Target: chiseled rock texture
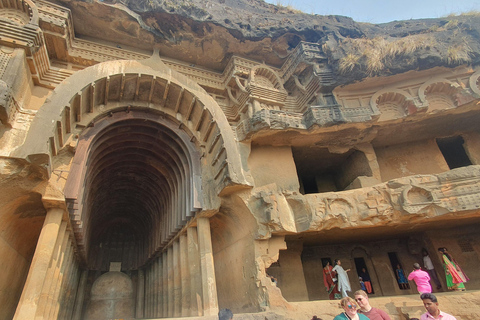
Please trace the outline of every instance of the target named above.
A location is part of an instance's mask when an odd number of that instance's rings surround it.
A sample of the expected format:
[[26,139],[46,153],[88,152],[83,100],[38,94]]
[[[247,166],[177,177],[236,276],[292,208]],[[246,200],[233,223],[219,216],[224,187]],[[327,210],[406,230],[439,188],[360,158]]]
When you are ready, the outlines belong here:
[[321,44],[325,55],[339,85],[362,79],[372,75],[389,75],[411,70],[426,69],[438,66],[454,66],[467,63],[474,65],[480,63],[480,15],[476,12],[463,15],[432,19],[398,21],[382,24],[357,23],[349,17],[312,15],[287,7],[280,7],[268,4],[261,0],[163,0],[113,0],[99,1],[57,0],[56,3],[71,9],[74,17],[74,25],[77,36],[93,37],[115,42],[119,47],[127,45],[150,50],[156,43],[160,48],[160,54],[165,57],[172,57],[194,64],[221,70],[232,55],[246,56],[278,67],[301,40]]
[[258,237],[269,237],[271,233],[280,232],[326,231],[338,228],[346,229],[353,228],[378,228],[382,226],[403,227],[410,230],[420,227],[417,223],[428,221],[441,220],[443,215],[453,214],[459,217],[474,216],[478,205],[476,199],[480,198],[478,178],[480,174],[480,166],[469,166],[434,175],[418,175],[391,180],[385,183],[359,189],[303,195],[276,191],[274,184],[254,189],[250,197],[245,201],[257,218],[260,226]]

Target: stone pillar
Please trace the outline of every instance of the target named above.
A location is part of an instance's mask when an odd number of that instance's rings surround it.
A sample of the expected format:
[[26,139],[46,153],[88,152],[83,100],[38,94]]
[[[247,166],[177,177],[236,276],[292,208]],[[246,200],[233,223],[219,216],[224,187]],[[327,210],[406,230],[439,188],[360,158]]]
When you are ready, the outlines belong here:
[[66,222],[62,222],[60,227],[53,254],[51,263],[46,276],[42,291],[39,298],[38,307],[36,311],[35,319],[43,319],[47,309],[47,304],[53,303],[53,294],[54,290],[57,280],[54,276],[58,276],[56,271],[61,266],[60,257],[62,256],[62,252],[66,247],[62,246],[67,224]]
[[145,316],[148,317],[153,317],[152,308],[152,281],[153,283],[152,270],[153,268],[151,264],[147,269],[146,280],[146,285],[147,289],[146,294],[146,312]]
[[[282,279],[281,286],[282,295],[289,301],[308,301],[309,298],[301,256],[303,249],[303,241],[289,241],[287,244],[288,250],[282,250],[281,257],[282,264],[281,265],[281,275]],[[345,265],[347,261],[343,261]]]
[[181,317],[181,285],[180,264],[179,243],[176,239],[173,243],[173,264],[174,286],[174,317]]
[[151,315],[154,319],[156,316],[156,312],[157,314],[158,307],[156,303],[157,297],[157,285],[158,281],[157,274],[158,264],[156,259],[154,257],[152,264],[151,263],[152,275],[151,283],[152,293],[152,313]]
[[[78,271],[77,265],[75,259],[74,248],[73,243],[67,235],[68,241],[69,253],[68,258],[65,262],[66,267],[64,270],[64,275],[60,277],[62,284],[59,288],[60,289],[57,295],[57,304],[54,310],[55,310],[54,315],[51,319],[71,319],[71,310],[68,309],[71,300],[75,299],[75,295],[77,291],[75,286],[73,290],[72,283],[75,278],[77,283],[78,281],[77,275]],[[69,314],[69,316],[65,315]]]
[[163,289],[162,291],[163,301],[163,308],[162,317],[166,318],[167,316],[168,318],[168,300],[169,302],[168,293],[168,264],[167,251],[164,251],[162,255],[163,265],[163,275],[162,273],[163,281],[162,285]]
[[72,320],[81,320],[82,313],[83,309],[84,299],[85,295],[86,285],[88,277],[88,270],[84,270],[82,273],[79,283],[77,293],[74,310],[72,318]]
[[158,257],[158,266],[157,279],[158,277],[157,289],[158,293],[156,302],[158,306],[158,312],[156,316],[157,318],[161,318],[163,315],[163,294],[164,296],[163,287],[163,265],[164,263],[162,254],[161,253]]
[[375,150],[371,144],[369,143],[363,143],[361,144],[356,146],[357,149],[364,153],[366,158],[368,162],[368,164],[372,172],[372,177],[375,178],[378,182],[382,182],[380,168],[378,162]]
[[214,267],[214,263],[211,239],[209,218],[197,218],[198,240],[202,282],[202,290],[204,315],[209,316],[218,314],[218,305]]
[[63,260],[62,267],[58,279],[58,284],[56,288],[54,297],[54,301],[58,301],[57,302],[52,309],[51,307],[50,314],[50,319],[58,319],[59,309],[61,304],[59,300],[61,299],[65,299],[68,292],[66,292],[65,287],[69,277],[72,268],[74,257],[74,251],[73,246],[68,236],[67,237],[67,246],[65,252],[65,256]]
[[174,311],[174,287],[173,266],[173,249],[170,245],[167,252],[168,266],[168,317],[173,317]]
[[150,301],[150,282],[151,280],[150,275],[150,271],[151,267],[149,265],[145,270],[145,296],[144,315],[146,318],[150,317],[151,315],[149,311]]
[[[143,268],[138,270],[137,283],[137,290],[136,311],[136,318],[143,318],[144,316],[144,309],[145,289],[145,277]],[[76,320],[81,320],[79,319],[73,319]]]
[[[54,306],[59,303],[55,297],[56,293],[60,290],[58,288],[61,284],[60,279],[62,268],[64,268],[65,261],[65,257],[67,253],[68,248],[68,235],[66,234],[63,239],[61,246],[58,266],[55,268],[54,281],[51,289],[52,293],[47,302],[45,307],[45,311],[44,316],[48,319],[51,312],[53,315]],[[62,236],[59,234],[59,238]]]
[[180,245],[180,263],[181,285],[181,317],[188,317],[190,314],[190,279],[189,274],[188,255],[187,234],[182,234],[179,241]]
[[47,212],[45,220],[38,240],[36,249],[32,260],[27,278],[13,320],[21,320],[34,319],[38,304],[39,299],[43,286],[46,275],[53,253],[63,215],[64,210],[59,208],[50,208]]
[[[68,285],[67,292],[72,293],[69,295],[64,307],[61,313],[57,319],[72,319],[73,315],[74,308],[75,302],[78,292],[78,287],[80,279],[81,273],[78,262],[76,260],[75,254],[72,254],[72,270]],[[73,248],[73,242],[72,245]]]
[[190,315],[195,317],[203,315],[203,308],[202,295],[201,282],[200,261],[198,247],[198,238],[197,231],[196,227],[191,227],[187,229],[188,262],[190,279]]

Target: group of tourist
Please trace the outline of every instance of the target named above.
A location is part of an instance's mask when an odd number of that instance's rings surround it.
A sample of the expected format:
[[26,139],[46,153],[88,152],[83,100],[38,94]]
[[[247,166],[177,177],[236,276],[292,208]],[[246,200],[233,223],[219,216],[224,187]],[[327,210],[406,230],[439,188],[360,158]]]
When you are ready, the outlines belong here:
[[[375,308],[370,305],[367,293],[363,290],[359,290],[354,293],[355,300],[349,297],[345,297],[340,300],[340,304],[344,311],[335,317],[333,320],[391,320],[390,316],[383,310]],[[438,301],[435,295],[431,293],[424,293],[419,297],[423,302],[426,312],[421,315],[420,319],[414,319],[417,320],[455,320],[457,319],[453,316],[444,312],[440,311]],[[321,320],[315,316],[311,319]]]
[[[345,270],[341,265],[341,261],[337,259],[332,267],[328,261],[323,268],[324,282],[327,291],[331,300],[341,298],[340,304],[344,311],[333,319],[336,320],[391,320],[389,316],[385,311],[371,307],[369,301],[367,293],[372,293],[371,279],[364,267],[359,274],[359,279],[362,290],[358,290],[354,294],[355,299],[348,297],[347,292],[352,290],[347,273],[350,269]],[[441,289],[441,283],[437,276],[436,272],[430,257],[426,249],[422,249],[424,271],[419,263],[414,263],[412,272],[407,276],[398,263],[396,271],[397,280],[401,289],[408,289],[408,280],[415,282],[416,286],[427,312],[422,315],[420,320],[432,320],[436,319],[447,320],[454,320],[456,318],[439,310],[437,298],[432,293],[432,287],[429,280],[434,280],[437,289]],[[447,249],[443,247],[438,249],[441,256],[444,268],[447,286],[449,290],[460,291],[465,290],[465,282],[469,280],[458,263],[453,258],[449,253]],[[315,315],[314,319],[318,319]]]
[[347,272],[351,269],[344,270],[341,265],[341,261],[337,259],[334,263],[335,265],[334,267],[330,265],[330,262],[327,262],[325,266],[323,271],[324,279],[324,283],[327,291],[331,300],[336,299],[347,296],[347,291],[351,291],[350,283]]
[[[398,263],[396,271],[397,280],[401,289],[409,289],[408,280],[414,281],[420,294],[425,293],[432,293],[431,280],[435,282],[437,290],[442,288],[441,283],[437,276],[436,272],[430,257],[426,249],[422,249],[423,259],[423,264],[426,271],[423,271],[419,263],[413,264],[414,270],[407,276]],[[344,298],[347,297],[347,292],[351,291],[351,287],[348,275],[350,269],[344,270],[341,264],[341,260],[336,259],[333,266],[327,261],[323,269],[324,284],[329,296],[331,300]],[[469,280],[459,265],[448,252],[447,248],[443,247],[438,249],[439,252],[442,256],[442,258],[448,290],[454,290],[458,291],[465,290],[465,282]],[[359,281],[362,290],[368,293],[373,293],[370,276],[364,267],[359,273]]]
[[[437,290],[441,288],[441,284],[438,278],[431,260],[427,252],[424,248],[422,251],[423,255],[424,268],[428,271],[423,271],[418,263],[413,263],[414,270],[408,275],[408,280],[414,281],[417,287],[417,290],[420,294],[425,293],[430,293],[433,291],[429,280],[433,280],[437,286]],[[444,247],[437,249],[442,256],[442,260],[444,268],[447,286],[448,290],[455,291],[464,291],[465,287],[464,283],[468,281],[468,278],[459,265],[448,252],[447,248]]]
[[[331,300],[336,299],[341,299],[340,304],[344,311],[333,319],[336,320],[391,320],[388,314],[383,310],[372,307],[369,302],[368,294],[373,292],[370,276],[364,267],[359,273],[359,279],[362,290],[358,290],[354,294],[355,299],[349,298],[347,292],[351,291],[351,287],[348,275],[349,269],[345,270],[341,264],[341,260],[336,259],[333,266],[327,261],[323,269],[324,284]],[[456,320],[456,318],[439,310],[437,298],[432,294],[431,279],[435,282],[437,289],[441,289],[441,283],[437,276],[432,262],[426,249],[422,249],[423,259],[423,264],[426,271],[423,271],[419,263],[414,263],[412,272],[406,277],[403,270],[398,264],[396,270],[397,278],[400,288],[405,288],[400,285],[408,285],[408,280],[415,282],[416,286],[427,312],[422,315],[420,320]],[[469,280],[459,265],[448,252],[447,248],[444,247],[437,249],[441,255],[444,268],[447,286],[449,290],[461,291],[465,290],[465,282]],[[224,309],[219,312],[219,320],[228,320],[232,319],[233,315],[229,309]],[[316,315],[311,320],[320,320]],[[270,276],[272,280],[276,283],[276,279]]]

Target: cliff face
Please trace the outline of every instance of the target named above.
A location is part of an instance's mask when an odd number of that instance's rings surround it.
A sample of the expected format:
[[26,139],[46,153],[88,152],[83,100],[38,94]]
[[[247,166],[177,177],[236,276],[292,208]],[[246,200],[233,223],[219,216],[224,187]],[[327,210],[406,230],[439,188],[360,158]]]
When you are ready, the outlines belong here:
[[480,13],[435,19],[399,21],[376,25],[356,22],[347,17],[311,15],[283,7],[279,7],[257,0],[110,0],[100,1],[56,0],[55,2],[71,9],[77,36],[103,39],[121,46],[131,46],[150,51],[155,46],[160,47],[160,54],[201,66],[221,70],[233,53],[280,67],[288,53],[301,41],[320,43],[339,84],[377,75],[388,75],[416,69],[424,69],[436,66],[454,66],[462,64],[477,64],[480,60]]

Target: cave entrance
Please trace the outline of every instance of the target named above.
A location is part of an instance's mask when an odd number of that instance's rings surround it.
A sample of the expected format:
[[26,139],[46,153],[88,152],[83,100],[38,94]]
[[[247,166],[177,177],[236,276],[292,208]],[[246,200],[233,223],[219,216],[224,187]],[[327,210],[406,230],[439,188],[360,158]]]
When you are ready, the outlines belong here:
[[343,153],[332,153],[326,148],[311,146],[307,147],[296,147],[292,148],[293,156],[295,163],[300,184],[300,193],[305,194],[330,192],[356,188],[354,182],[359,177],[366,176],[370,178],[373,174],[366,157],[365,153],[359,150],[351,149]]
[[120,271],[135,270],[142,266],[163,247],[194,214],[192,194],[193,173],[189,150],[176,132],[169,127],[148,119],[126,119],[110,124],[96,134],[91,144],[88,155],[83,204],[86,226],[85,257],[89,270],[108,271],[112,262],[121,264]]
[[436,142],[450,169],[453,169],[462,167],[472,165],[472,163],[465,150],[464,145],[464,141],[463,137],[459,136],[451,136],[453,137],[441,138],[437,138]]
[[[201,202],[198,198],[201,187],[200,157],[187,132],[173,119],[150,112],[138,110],[111,113],[86,129],[80,138],[74,160],[79,165],[66,188],[66,195],[77,194],[66,198],[79,250],[79,257],[88,271],[88,280],[85,288],[86,298],[84,305],[85,319],[93,320],[111,317],[139,317],[155,315],[176,316],[180,312],[170,305],[165,307],[165,314],[159,310],[150,310],[152,305],[159,305],[161,295],[173,297],[174,293],[169,292],[167,282],[164,290],[159,281],[161,277],[169,278],[171,273],[175,273],[175,281],[182,281],[184,274],[176,273],[180,266],[180,252],[186,253],[185,248],[179,248],[179,238],[186,239],[185,226],[201,208]],[[207,220],[205,228],[196,227],[191,241],[198,243],[199,250],[208,251],[210,238],[208,219],[202,218]],[[102,279],[117,279],[122,279],[130,285],[104,287]],[[200,266],[198,262],[191,278],[201,279]],[[203,306],[200,299],[200,306],[184,308],[198,312]],[[102,293],[105,288],[114,299],[106,299]],[[201,283],[192,293],[198,294],[201,289]],[[198,260],[199,252],[195,252],[191,258]],[[108,313],[96,314],[99,309]],[[158,265],[164,265],[165,273]],[[198,218],[193,225],[199,225]]]

